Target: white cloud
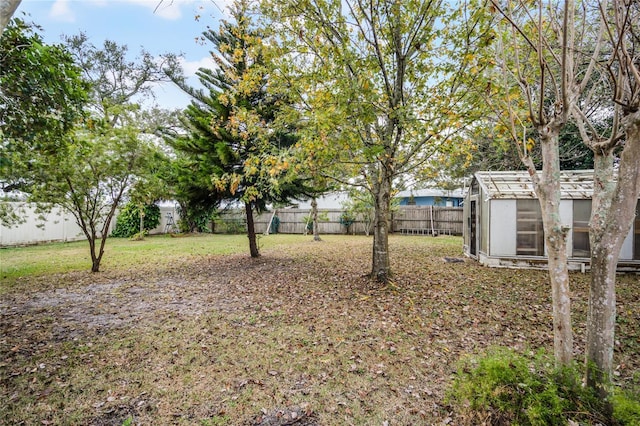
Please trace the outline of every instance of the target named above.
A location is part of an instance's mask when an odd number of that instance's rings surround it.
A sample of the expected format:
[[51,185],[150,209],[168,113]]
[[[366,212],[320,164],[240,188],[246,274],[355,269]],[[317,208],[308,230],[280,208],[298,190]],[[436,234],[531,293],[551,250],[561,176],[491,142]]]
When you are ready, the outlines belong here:
[[214,61],[211,56],[207,56],[195,61],[188,61],[182,58],[180,62],[183,69],[186,77],[191,77],[195,75],[196,71],[200,68],[204,68],[213,69],[217,67]]
[[65,22],[75,22],[76,19],[75,14],[71,9],[68,0],[56,0],[52,5],[48,15],[55,20]]

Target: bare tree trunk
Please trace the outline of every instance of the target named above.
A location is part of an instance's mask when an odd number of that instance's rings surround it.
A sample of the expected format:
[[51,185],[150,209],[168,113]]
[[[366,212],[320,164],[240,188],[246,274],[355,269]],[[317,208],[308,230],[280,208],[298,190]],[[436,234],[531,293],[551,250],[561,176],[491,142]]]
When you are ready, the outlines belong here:
[[[90,225],[91,231],[89,240],[91,249],[92,261],[92,272],[99,272],[99,270],[111,224],[117,208],[124,192],[124,187],[123,187],[111,207],[102,224],[101,233],[101,239],[98,251],[96,254],[96,246],[97,234],[93,223]],[[86,231],[85,235],[89,235]]]
[[144,231],[144,218],[145,214],[144,210],[144,206],[142,203],[139,208],[139,237],[142,238]]
[[586,372],[587,386],[594,388],[603,399],[608,396],[613,370],[613,357],[616,315],[616,294],[615,289],[617,265],[622,245],[632,225],[635,215],[635,209],[640,192],[640,113],[635,113],[635,122],[633,116],[627,117],[626,140],[625,148],[621,156],[617,182],[613,184],[613,155],[609,153],[605,155],[596,151],[595,157],[594,190],[590,230],[591,260],[591,280],[587,324]]
[[249,241],[250,253],[251,257],[256,258],[260,256],[257,243],[253,214],[253,210],[252,206],[250,202],[245,202],[245,208],[247,227],[247,234]]
[[391,276],[388,243],[390,203],[391,199],[391,178],[388,173],[381,171],[377,182],[373,184],[375,209],[374,213],[373,246],[373,253],[371,277],[382,283],[387,283]]
[[15,12],[15,11],[21,2],[21,0],[2,0],[0,3],[0,34],[3,32]]
[[90,252],[92,263],[91,272],[94,273],[99,272],[100,263],[101,259],[98,256],[96,252],[96,237],[95,233],[90,237],[88,237],[88,240],[90,248]]
[[318,214],[317,201],[315,197],[311,199],[311,206],[312,210],[311,211],[313,231],[313,240],[316,241],[321,241],[319,234]]
[[99,251],[97,255],[94,260],[94,264],[92,268],[92,272],[99,272],[99,270],[101,262],[102,257],[103,257],[105,245],[107,240],[107,236],[103,235],[101,239],[99,247]]
[[[569,228],[563,225],[560,215],[560,202],[561,198],[560,183],[560,170],[558,150],[558,142],[559,128],[548,127],[547,132],[541,132],[541,140],[543,160],[543,167],[540,178],[537,182],[536,189],[540,202],[543,221],[548,262],[548,266],[552,295],[554,341],[554,352],[555,360],[558,365],[567,365],[573,361],[573,337],[571,321],[571,306],[568,269],[567,238]],[[535,170],[530,168],[530,173],[535,173]]]

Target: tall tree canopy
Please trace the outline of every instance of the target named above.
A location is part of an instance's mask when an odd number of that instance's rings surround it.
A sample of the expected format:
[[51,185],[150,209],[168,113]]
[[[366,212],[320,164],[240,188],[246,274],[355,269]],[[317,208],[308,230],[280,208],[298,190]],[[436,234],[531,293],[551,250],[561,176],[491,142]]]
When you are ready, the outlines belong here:
[[296,106],[307,131],[303,142],[311,147],[307,149],[330,157],[330,162],[340,164],[340,174],[334,177],[344,183],[356,186],[370,192],[374,202],[373,249],[371,277],[386,283],[391,276],[388,241],[391,202],[394,182],[406,174],[419,172],[439,152],[453,155],[468,145],[462,137],[453,145],[454,136],[460,135],[467,116],[462,113],[467,84],[471,75],[467,66],[458,64],[453,67],[446,53],[445,32],[458,27],[450,21],[459,17],[458,12],[450,13],[443,1],[357,1],[353,0],[267,1],[263,8],[271,18],[278,33],[275,40],[282,48],[277,67],[279,83],[295,96]]
[[[613,372],[613,359],[616,316],[616,270],[621,249],[636,216],[640,188],[640,9],[637,2],[616,1],[601,1],[590,11],[600,25],[595,25],[590,36],[594,45],[593,52],[601,54],[592,61],[597,77],[596,84],[584,91],[573,107],[572,111],[585,145],[594,152],[594,190],[590,223],[591,280],[587,324],[586,362],[591,367],[587,369],[587,384],[596,389],[602,397],[608,396]],[[605,129],[600,128],[596,120],[588,114],[589,109],[594,109],[594,92],[608,100],[606,111],[612,115],[612,125]]]
[[1,150],[0,155],[0,184],[5,192],[22,189],[27,182],[27,174],[34,169],[28,161],[28,157],[33,151],[53,152],[64,143],[65,137],[83,115],[83,109],[88,100],[87,92],[88,86],[81,78],[81,70],[76,65],[70,52],[63,45],[48,45],[44,43],[36,28],[19,19],[14,19],[0,37],[0,135]]
[[[558,3],[516,1],[505,4],[492,0],[489,11],[499,17],[504,26],[492,46],[497,49],[497,70],[486,87],[487,102],[494,106],[501,123],[496,130],[512,139],[524,165],[528,169],[541,204],[553,297],[555,358],[561,363],[570,362],[573,354],[570,316],[569,278],[566,269],[568,227],[561,221],[559,181],[561,135],[570,125],[577,129],[583,142],[592,153],[594,172],[594,188],[590,226],[591,266],[591,290],[587,323],[587,384],[595,388],[603,398],[607,396],[612,370],[615,317],[615,272],[621,248],[632,224],[640,190],[640,116],[637,112],[640,106],[640,74],[638,70],[638,6],[632,2],[604,1],[591,5],[568,0]],[[542,170],[538,171],[531,152],[540,144]]]
[[2,34],[3,45],[8,39],[6,62],[11,67],[3,68],[3,97],[8,100],[2,104],[3,137],[3,170],[9,170],[13,185],[28,196],[28,201],[37,203],[46,209],[59,204],[71,212],[89,242],[93,273],[99,270],[111,222],[119,204],[133,183],[148,170],[146,166],[156,148],[143,134],[145,130],[140,127],[140,106],[134,102],[159,78],[166,78],[159,68],[159,62],[147,55],[136,61],[127,60],[126,47],[107,41],[103,50],[91,45],[84,36],[70,38],[67,46],[44,46],[38,36],[30,35],[23,23],[14,28],[10,28]]
[[170,144],[185,156],[182,161],[185,167],[197,167],[199,176],[209,175],[208,186],[199,194],[209,194],[226,200],[242,202],[245,209],[251,257],[259,256],[252,213],[264,210],[268,203],[284,201],[302,190],[302,182],[291,173],[291,158],[286,150],[295,140],[293,133],[285,128],[275,125],[278,111],[286,100],[270,91],[268,60],[263,31],[251,21],[252,1],[235,1],[230,11],[233,21],[222,21],[219,31],[209,30],[202,35],[215,47],[212,54],[216,64],[216,69],[200,69],[197,74],[205,90],[195,90],[176,80],[193,98],[185,113],[186,135],[175,135],[170,138]]

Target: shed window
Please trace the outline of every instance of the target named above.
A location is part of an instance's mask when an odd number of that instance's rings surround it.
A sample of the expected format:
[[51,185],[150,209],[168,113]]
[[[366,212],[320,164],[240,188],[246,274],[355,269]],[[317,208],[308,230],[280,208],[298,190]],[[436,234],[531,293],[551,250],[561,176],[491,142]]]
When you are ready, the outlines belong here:
[[590,200],[574,200],[573,205],[573,257],[590,257],[589,228],[589,224],[592,204]]
[[475,179],[474,179],[471,184],[471,194],[474,195],[479,194],[479,182]]
[[517,228],[516,255],[544,256],[544,235],[542,217],[540,205],[538,200],[517,200]]

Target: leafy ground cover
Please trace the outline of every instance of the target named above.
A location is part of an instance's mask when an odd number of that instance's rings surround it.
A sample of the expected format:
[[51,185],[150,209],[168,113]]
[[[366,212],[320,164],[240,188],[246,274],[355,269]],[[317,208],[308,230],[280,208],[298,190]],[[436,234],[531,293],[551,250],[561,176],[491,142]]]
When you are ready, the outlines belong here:
[[[450,262],[446,258],[462,259],[460,237],[391,237],[390,242],[394,280],[392,287],[379,287],[364,277],[370,266],[371,239],[363,237],[331,236],[316,244],[307,237],[278,235],[261,238],[263,257],[254,260],[244,253],[246,238],[214,235],[182,238],[156,237],[143,242],[115,241],[105,259],[104,273],[85,273],[86,264],[67,266],[57,273],[30,270],[23,265],[56,260],[74,245],[56,245],[0,251],[3,279],[0,300],[0,416],[7,424],[82,424],[105,425],[142,424],[261,425],[403,425],[456,423],[456,414],[442,401],[460,358],[500,344],[523,352],[552,346],[549,293],[546,272],[484,268],[472,261]],[[640,372],[640,284],[636,275],[619,276],[616,380],[624,385]],[[588,275],[572,274],[577,357],[583,354]]]

